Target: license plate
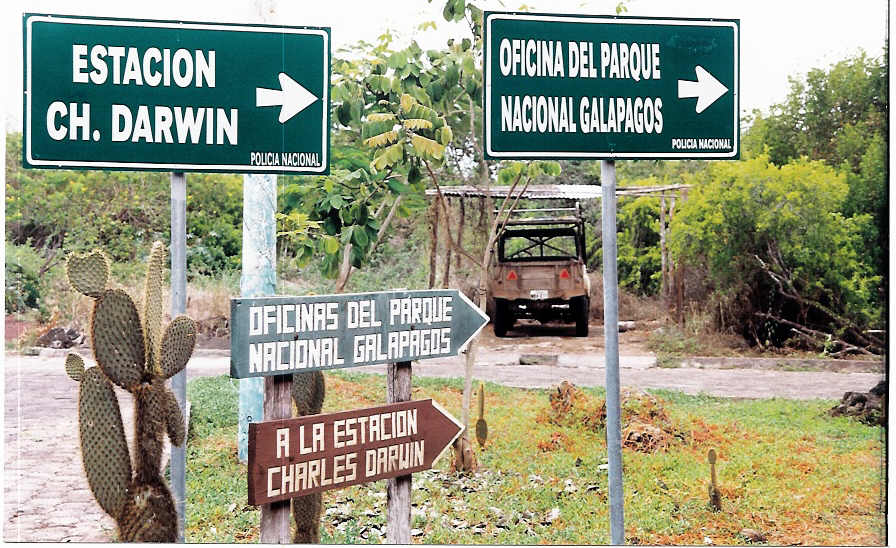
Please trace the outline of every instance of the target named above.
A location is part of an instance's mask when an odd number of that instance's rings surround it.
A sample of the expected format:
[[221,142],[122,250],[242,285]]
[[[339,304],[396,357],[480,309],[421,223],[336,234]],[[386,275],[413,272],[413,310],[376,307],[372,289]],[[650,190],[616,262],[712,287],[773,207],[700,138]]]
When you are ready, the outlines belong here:
[[542,300],[548,298],[548,289],[535,289],[530,291],[530,298],[537,300]]

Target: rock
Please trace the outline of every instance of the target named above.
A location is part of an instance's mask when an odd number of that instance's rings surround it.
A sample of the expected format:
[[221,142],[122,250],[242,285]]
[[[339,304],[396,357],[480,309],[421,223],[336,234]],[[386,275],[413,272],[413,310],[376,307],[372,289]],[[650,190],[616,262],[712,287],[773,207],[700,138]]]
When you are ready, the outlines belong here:
[[849,416],[869,425],[886,425],[886,410],[883,402],[886,397],[887,387],[886,379],[882,381],[865,393],[857,392],[846,392],[843,396],[840,403],[828,411],[829,416]]
[[558,356],[555,354],[521,354],[519,360],[520,365],[557,365],[558,361]]
[[636,325],[634,321],[618,321],[618,331],[620,333],[635,329]]
[[76,345],[82,335],[76,330],[69,328],[54,327],[50,329],[38,338],[35,344],[38,346],[60,349],[61,348],[69,348]]
[[767,538],[762,534],[758,531],[753,529],[747,528],[743,528],[738,534],[743,537],[750,542],[754,542],[759,543],[767,542]]

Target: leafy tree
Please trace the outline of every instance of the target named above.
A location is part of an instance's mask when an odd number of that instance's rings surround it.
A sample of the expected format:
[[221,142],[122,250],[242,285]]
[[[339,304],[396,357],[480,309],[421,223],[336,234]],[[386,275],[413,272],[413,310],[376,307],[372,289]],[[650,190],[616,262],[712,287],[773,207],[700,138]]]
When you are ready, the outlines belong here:
[[[771,163],[781,166],[800,157],[823,161],[847,174],[848,196],[840,203],[841,213],[866,226],[862,231],[860,260],[867,262],[880,274],[885,273],[887,255],[886,208],[888,112],[888,67],[885,57],[869,57],[865,52],[833,64],[826,69],[816,68],[809,71],[804,78],[790,78],[791,89],[784,103],[773,105],[767,117],[756,110],[747,122],[751,125],[744,134],[742,142],[745,158],[767,153]],[[858,217],[871,215],[871,222],[867,223]]]
[[833,64],[827,69],[816,68],[809,71],[804,78],[789,78],[791,88],[785,102],[771,106],[771,113],[765,117],[754,110],[752,127],[747,132],[753,140],[744,138],[753,153],[763,152],[756,145],[769,147],[769,159],[773,164],[782,165],[801,156],[824,161],[835,168],[847,163],[853,171],[857,170],[867,143],[877,135],[886,135],[888,107],[887,94],[888,69],[884,58],[870,58],[864,51],[855,56]]
[[671,223],[670,244],[672,253],[680,259],[703,266],[709,273],[728,322],[759,345],[780,344],[794,336],[821,345],[828,334],[833,338],[840,353],[882,350],[882,340],[864,331],[882,324],[879,288],[881,280],[860,258],[862,232],[869,218],[862,216],[846,218],[840,212],[849,192],[845,175],[818,161],[797,160],[777,168],[764,153],[750,160],[733,163],[714,163],[704,172],[691,177],[691,194]]

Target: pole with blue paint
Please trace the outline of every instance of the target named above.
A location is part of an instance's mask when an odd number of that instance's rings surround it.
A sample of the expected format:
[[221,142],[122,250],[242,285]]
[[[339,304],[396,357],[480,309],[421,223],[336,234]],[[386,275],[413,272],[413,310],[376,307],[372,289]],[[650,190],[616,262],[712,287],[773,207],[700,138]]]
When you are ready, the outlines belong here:
[[[275,218],[277,189],[275,175],[252,174],[243,176],[242,274],[240,283],[241,297],[257,297],[274,295],[276,287],[276,225]],[[263,421],[264,379],[260,377],[240,379],[239,398],[238,455],[241,462],[248,462],[248,423]]]

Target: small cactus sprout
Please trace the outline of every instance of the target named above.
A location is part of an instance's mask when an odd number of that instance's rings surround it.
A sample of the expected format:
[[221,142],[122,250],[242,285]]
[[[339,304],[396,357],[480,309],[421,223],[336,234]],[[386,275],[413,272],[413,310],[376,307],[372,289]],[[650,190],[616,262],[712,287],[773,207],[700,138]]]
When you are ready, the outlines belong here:
[[77,382],[81,381],[83,377],[85,369],[83,360],[78,354],[69,354],[66,359],[65,368],[68,375]]
[[488,436],[488,431],[487,424],[484,418],[484,406],[485,408],[484,399],[485,395],[484,393],[485,389],[484,384],[480,382],[478,396],[479,419],[476,422],[475,427],[476,437],[480,447],[484,449]]
[[[322,509],[322,497],[320,492],[292,498],[292,508],[295,527],[293,542],[299,544],[315,544],[320,543],[320,521]],[[323,375],[320,371],[293,374],[291,394],[299,416],[320,414],[325,396],[325,383]]]
[[716,453],[714,449],[710,449],[708,452],[708,460],[711,470],[710,484],[708,489],[709,493],[709,504],[712,509],[716,511],[721,510],[721,499],[717,484],[716,471],[715,467],[716,459]]
[[[109,270],[108,260],[99,250],[85,256],[71,256],[67,264],[68,279],[74,289],[95,299],[90,329],[93,353],[98,366],[85,369],[83,360],[73,353],[68,356],[65,367],[69,376],[80,383],[79,398],[79,423],[82,458],[89,486],[100,506],[118,522],[119,541],[175,542],[177,538],[177,519],[173,498],[161,475],[161,460],[164,436],[168,435],[173,445],[183,445],[185,438],[184,418],[174,395],[165,384],[165,380],[184,369],[194,349],[197,331],[195,322],[186,316],[178,316],[162,331],[162,285],[166,256],[164,246],[156,241],[151,250],[145,287],[142,318],[130,296],[122,290],[105,288]],[[133,394],[135,405],[135,430],[132,466],[113,383]]]

